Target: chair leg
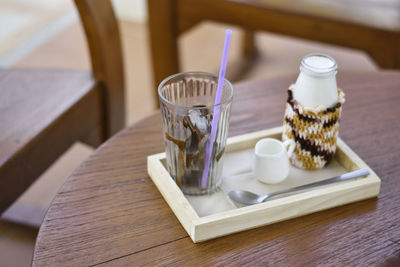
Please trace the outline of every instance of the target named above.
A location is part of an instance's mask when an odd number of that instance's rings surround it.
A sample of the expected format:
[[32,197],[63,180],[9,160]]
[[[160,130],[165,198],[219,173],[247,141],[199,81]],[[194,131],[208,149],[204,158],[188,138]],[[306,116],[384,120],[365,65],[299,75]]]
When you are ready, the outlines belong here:
[[243,38],[242,36],[241,56],[235,63],[229,66],[229,73],[227,73],[227,78],[232,82],[236,82],[241,80],[246,79],[246,76],[255,64],[257,62],[257,58],[258,52],[255,43],[255,36],[254,31],[249,30],[244,28]]
[[242,43],[242,54],[245,58],[249,59],[253,59],[257,54],[257,49],[255,43],[255,32],[247,29],[245,29],[244,32]]
[[369,55],[378,66],[383,69],[400,69],[400,59],[397,54],[396,48],[393,48],[393,50],[387,48],[384,52],[382,49],[376,50],[369,50],[368,53]]
[[101,145],[101,144],[107,140],[107,138],[104,134],[104,125],[100,124],[97,126],[88,133],[85,137],[80,140],[81,141],[86,144],[95,148],[96,148]]
[[368,53],[368,54],[380,68],[385,69],[400,69],[400,34],[392,34],[388,35],[387,33],[381,33],[376,37],[377,41],[369,45],[369,46],[362,49]]
[[179,72],[179,66],[178,43],[177,45],[178,37],[178,30],[175,13],[175,1],[171,0],[148,0],[149,28],[149,32],[151,49],[153,70],[155,94],[156,99],[158,99],[157,88],[158,84],[166,77],[172,74]]

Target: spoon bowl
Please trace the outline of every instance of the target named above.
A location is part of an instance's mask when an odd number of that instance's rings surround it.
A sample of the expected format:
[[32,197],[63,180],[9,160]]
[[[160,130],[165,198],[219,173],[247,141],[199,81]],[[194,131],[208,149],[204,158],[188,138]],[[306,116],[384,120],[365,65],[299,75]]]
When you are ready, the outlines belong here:
[[252,205],[257,204],[262,202],[264,202],[259,199],[261,197],[260,196],[254,193],[248,191],[242,190],[233,190],[228,193],[229,198],[234,201],[238,203],[248,205]]

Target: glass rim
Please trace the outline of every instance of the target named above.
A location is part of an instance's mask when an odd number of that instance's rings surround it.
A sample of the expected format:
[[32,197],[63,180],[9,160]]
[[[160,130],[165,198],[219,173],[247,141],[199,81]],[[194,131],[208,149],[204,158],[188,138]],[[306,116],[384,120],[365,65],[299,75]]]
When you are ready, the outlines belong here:
[[189,72],[182,72],[171,75],[167,77],[159,84],[158,89],[158,95],[160,99],[161,100],[166,103],[172,105],[176,107],[187,109],[192,109],[197,110],[213,108],[219,106],[221,106],[227,103],[231,102],[231,101],[233,97],[233,86],[231,82],[225,78],[224,77],[224,82],[225,84],[226,82],[230,89],[230,95],[223,101],[217,104],[208,105],[203,107],[199,107],[187,106],[174,103],[165,98],[161,93],[161,91],[165,84],[170,80],[180,76],[189,75],[201,75],[208,76],[214,78],[216,78],[217,82],[219,77],[213,73],[197,71],[193,71]]

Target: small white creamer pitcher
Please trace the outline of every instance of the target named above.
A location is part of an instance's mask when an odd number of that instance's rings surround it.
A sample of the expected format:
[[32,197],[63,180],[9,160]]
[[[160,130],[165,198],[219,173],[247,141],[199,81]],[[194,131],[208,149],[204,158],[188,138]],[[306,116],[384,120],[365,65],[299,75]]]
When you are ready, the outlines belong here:
[[270,138],[266,138],[258,141],[255,146],[254,172],[259,181],[270,184],[275,184],[281,182],[286,179],[289,174],[290,166],[289,162],[289,158],[292,154],[295,148],[295,142],[292,140],[287,140],[283,143],[276,139]]

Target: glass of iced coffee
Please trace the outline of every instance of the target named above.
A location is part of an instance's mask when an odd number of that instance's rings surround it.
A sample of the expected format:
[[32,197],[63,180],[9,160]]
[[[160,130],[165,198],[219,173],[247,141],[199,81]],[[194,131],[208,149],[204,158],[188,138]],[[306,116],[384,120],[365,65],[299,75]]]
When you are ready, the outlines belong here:
[[[191,195],[202,195],[214,192],[222,182],[222,168],[225,148],[228,132],[230,111],[233,94],[233,86],[226,78],[222,88],[220,104],[214,105],[215,96],[217,89],[218,78],[215,74],[200,72],[188,72],[172,75],[160,83],[158,90],[162,118],[163,134],[165,143],[167,168],[170,174],[184,193]],[[212,146],[209,164],[209,170],[207,174],[203,174],[205,167],[205,155],[208,142],[212,142]],[[213,141],[210,137],[213,117],[214,113],[219,114],[216,137]],[[220,112],[215,112],[216,108]]]

